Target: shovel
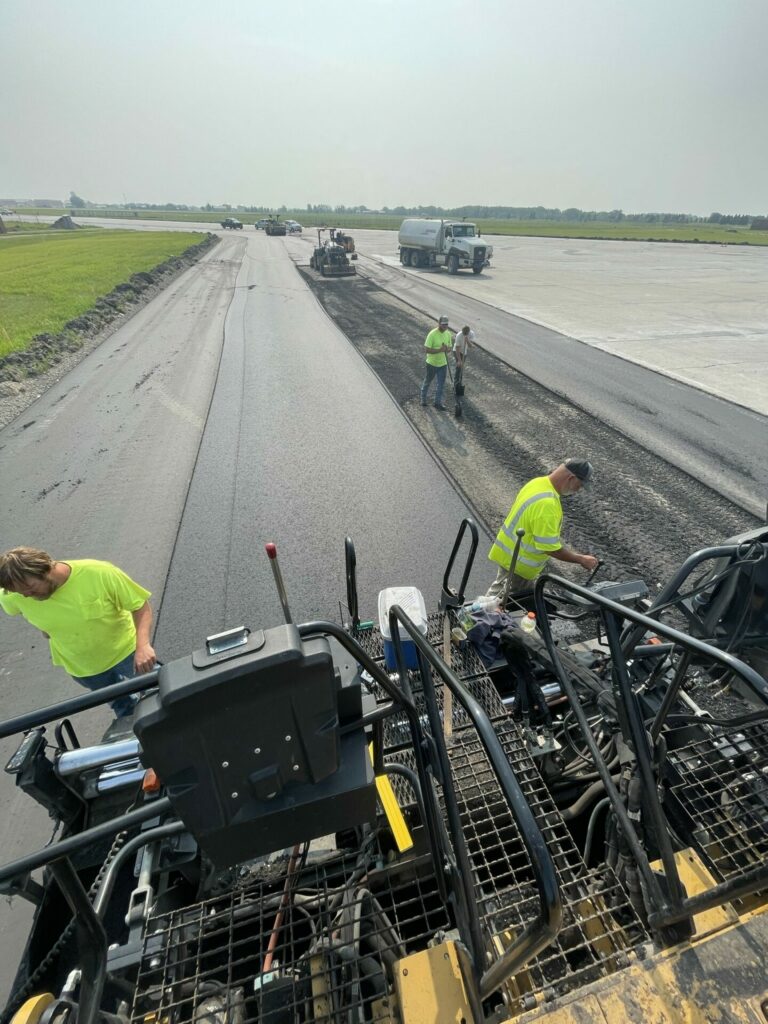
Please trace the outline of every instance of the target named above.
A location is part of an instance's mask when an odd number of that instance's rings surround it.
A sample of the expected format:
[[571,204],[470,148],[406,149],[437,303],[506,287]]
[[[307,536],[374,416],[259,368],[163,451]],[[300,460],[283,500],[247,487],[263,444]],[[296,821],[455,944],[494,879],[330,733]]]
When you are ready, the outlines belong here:
[[[450,367],[450,363],[447,364],[449,378],[450,378],[453,389],[454,389],[455,401],[455,411],[454,413],[456,418],[461,418],[463,413],[461,402],[461,396],[463,396],[464,390],[463,384],[455,382]],[[457,378],[461,377],[457,369]]]

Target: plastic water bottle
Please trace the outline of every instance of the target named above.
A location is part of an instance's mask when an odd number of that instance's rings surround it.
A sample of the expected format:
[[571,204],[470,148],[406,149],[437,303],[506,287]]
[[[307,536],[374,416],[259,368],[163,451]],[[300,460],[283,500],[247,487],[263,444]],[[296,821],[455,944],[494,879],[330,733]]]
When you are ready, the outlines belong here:
[[522,631],[529,634],[534,632],[537,628],[536,615],[533,611],[529,611],[520,621],[520,627]]
[[470,606],[470,612],[490,611],[499,610],[500,606],[499,598],[486,595],[479,595]]

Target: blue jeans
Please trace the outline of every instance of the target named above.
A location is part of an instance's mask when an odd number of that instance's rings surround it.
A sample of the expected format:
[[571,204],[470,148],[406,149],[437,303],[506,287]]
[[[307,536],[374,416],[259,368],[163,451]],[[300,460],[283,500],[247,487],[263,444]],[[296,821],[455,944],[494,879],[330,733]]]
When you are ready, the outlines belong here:
[[422,404],[426,404],[427,400],[427,392],[432,381],[436,376],[437,380],[435,398],[435,405],[441,405],[447,370],[447,364],[442,366],[436,366],[426,363],[426,374],[421,386],[420,395]]
[[[72,677],[77,682],[91,691],[95,691],[103,687],[132,678],[136,675],[134,667],[134,652],[106,671],[87,677]],[[128,694],[117,698],[109,703],[117,718],[121,718],[132,714],[138,699],[135,694]]]

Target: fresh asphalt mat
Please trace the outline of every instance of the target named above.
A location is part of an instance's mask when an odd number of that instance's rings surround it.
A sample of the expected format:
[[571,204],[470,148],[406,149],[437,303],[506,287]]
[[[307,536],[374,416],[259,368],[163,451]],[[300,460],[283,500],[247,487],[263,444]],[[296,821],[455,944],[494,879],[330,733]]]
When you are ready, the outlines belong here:
[[[475,346],[466,365],[462,418],[455,418],[452,384],[447,381],[444,412],[420,405],[419,390],[424,367],[423,339],[435,322],[361,276],[328,280],[301,266],[299,270],[325,310],[379,377],[409,421],[493,534],[507,513],[518,488],[531,477],[545,473],[567,457],[588,457],[595,467],[594,483],[575,497],[564,500],[564,541],[577,549],[595,554],[606,562],[597,579],[623,579],[640,575],[651,587],[664,582],[691,552],[760,525],[758,520],[711,489],[567,400]],[[370,457],[375,457],[375,424],[360,424],[361,445],[370,445]],[[447,543],[453,540],[458,524],[440,521],[440,508],[435,508],[435,529],[444,529]],[[583,571],[559,565],[556,570],[583,582]],[[557,381],[558,367],[553,364],[552,377]],[[453,333],[462,325],[450,325]]]

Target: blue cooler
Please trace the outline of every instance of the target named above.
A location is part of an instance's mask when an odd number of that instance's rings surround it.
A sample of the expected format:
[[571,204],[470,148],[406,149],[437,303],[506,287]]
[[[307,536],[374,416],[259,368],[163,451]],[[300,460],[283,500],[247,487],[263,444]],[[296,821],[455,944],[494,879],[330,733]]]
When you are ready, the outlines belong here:
[[[380,591],[378,600],[379,626],[384,643],[384,657],[387,670],[392,671],[397,670],[394,645],[391,637],[388,613],[392,605],[399,605],[408,616],[422,635],[426,637],[428,628],[428,620],[423,596],[416,587],[391,587]],[[408,668],[414,669],[418,668],[417,651],[414,643],[401,624],[399,628],[405,663]]]

